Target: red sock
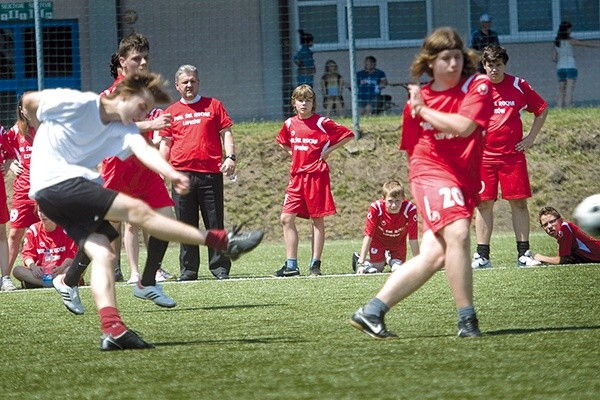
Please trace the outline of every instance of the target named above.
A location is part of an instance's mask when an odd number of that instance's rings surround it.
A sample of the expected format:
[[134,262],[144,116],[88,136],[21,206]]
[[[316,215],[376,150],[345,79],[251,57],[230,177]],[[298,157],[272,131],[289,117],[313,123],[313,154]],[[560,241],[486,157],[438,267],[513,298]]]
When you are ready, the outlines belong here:
[[117,309],[113,307],[105,307],[101,309],[100,308],[99,313],[101,322],[101,326],[102,332],[106,334],[110,334],[114,337],[117,337],[123,334],[127,329],[122,320]]
[[205,244],[209,247],[219,250],[226,250],[228,244],[227,235],[227,231],[223,229],[220,230],[212,229],[207,231],[206,236]]

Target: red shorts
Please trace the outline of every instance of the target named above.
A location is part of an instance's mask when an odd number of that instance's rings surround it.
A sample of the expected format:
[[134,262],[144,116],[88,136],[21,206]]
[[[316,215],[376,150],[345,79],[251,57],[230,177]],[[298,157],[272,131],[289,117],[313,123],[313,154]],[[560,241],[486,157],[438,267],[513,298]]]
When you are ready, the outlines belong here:
[[39,221],[39,218],[36,212],[36,202],[27,197],[26,199],[13,197],[10,213],[10,226],[15,229],[26,228]]
[[421,177],[411,181],[411,189],[414,201],[422,217],[422,231],[425,232],[431,230],[436,233],[449,224],[457,220],[466,218],[471,219],[475,208],[479,200],[476,191],[470,191],[451,178],[447,179],[435,177]]
[[519,160],[496,161],[490,162],[483,161],[481,168],[482,190],[479,198],[483,201],[496,200],[498,197],[498,185],[500,185],[503,199],[507,200],[522,199],[532,197],[531,188],[527,168],[526,160],[524,158]]
[[301,218],[319,218],[335,214],[336,212],[333,196],[330,189],[330,181],[329,172],[316,172],[318,173],[300,174],[291,176],[286,192],[282,213],[289,214],[296,214]]
[[385,262],[385,250],[389,251],[391,259],[398,259],[405,263],[406,259],[406,255],[407,251],[406,246],[399,248],[387,248],[380,243],[376,241],[372,240],[370,245],[369,254],[369,258],[370,262],[374,263]]
[[105,184],[105,187],[128,195],[141,200],[148,204],[153,209],[157,209],[174,206],[174,203],[162,178],[156,173],[147,169],[147,173],[143,174],[143,181],[134,180],[129,182],[125,185],[123,181],[113,181]]

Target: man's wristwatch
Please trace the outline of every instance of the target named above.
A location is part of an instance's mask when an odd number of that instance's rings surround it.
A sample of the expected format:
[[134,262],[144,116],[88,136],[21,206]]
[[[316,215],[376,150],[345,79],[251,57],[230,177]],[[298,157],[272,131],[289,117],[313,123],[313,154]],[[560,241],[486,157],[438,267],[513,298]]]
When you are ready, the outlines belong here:
[[229,155],[228,155],[224,158],[229,159],[230,159],[235,162],[236,160],[236,156],[235,154],[231,154]]

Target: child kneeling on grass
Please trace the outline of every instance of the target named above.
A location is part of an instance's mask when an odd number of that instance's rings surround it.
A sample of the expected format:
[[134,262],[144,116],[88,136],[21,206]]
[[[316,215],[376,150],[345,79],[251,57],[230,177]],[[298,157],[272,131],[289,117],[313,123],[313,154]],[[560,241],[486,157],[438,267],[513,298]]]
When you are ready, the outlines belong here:
[[[358,274],[378,273],[383,271],[387,262],[393,272],[406,261],[407,249],[406,242],[408,237],[413,256],[419,255],[417,212],[416,206],[405,198],[404,188],[400,182],[392,180],[384,183],[383,188],[383,198],[376,200],[371,204],[365,221],[364,236],[360,254],[355,252],[352,259],[353,270]],[[385,257],[387,252],[390,257]]]

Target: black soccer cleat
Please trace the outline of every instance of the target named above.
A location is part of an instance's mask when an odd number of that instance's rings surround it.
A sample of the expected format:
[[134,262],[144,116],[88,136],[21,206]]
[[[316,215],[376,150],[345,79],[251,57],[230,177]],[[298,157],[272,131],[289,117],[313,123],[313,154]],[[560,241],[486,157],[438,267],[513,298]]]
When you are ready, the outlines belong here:
[[462,319],[459,320],[458,325],[458,337],[478,337],[482,336],[478,326],[478,319],[474,314],[473,316]]
[[134,349],[151,349],[155,346],[146,342],[135,332],[127,329],[124,333],[117,337],[114,337],[110,334],[104,334],[101,339],[100,350],[105,351],[121,350]]
[[287,268],[287,265],[284,261],[284,265],[278,270],[276,271],[271,275],[274,277],[289,277],[300,276],[300,272],[299,268]]
[[365,314],[362,307],[354,313],[349,321],[350,325],[375,339],[381,340],[394,339],[399,338],[396,334],[387,330],[384,321],[383,317],[379,317],[375,315]]
[[233,260],[238,259],[241,255],[254,249],[261,241],[264,235],[264,231],[255,231],[239,232],[243,224],[238,226],[234,226],[232,230],[227,233],[228,243],[227,250],[223,252],[223,255]]

